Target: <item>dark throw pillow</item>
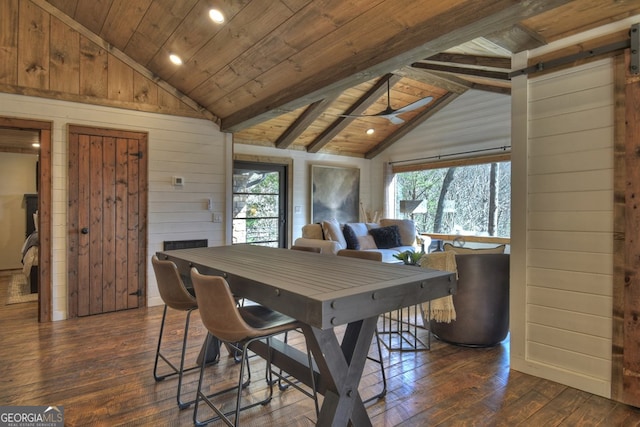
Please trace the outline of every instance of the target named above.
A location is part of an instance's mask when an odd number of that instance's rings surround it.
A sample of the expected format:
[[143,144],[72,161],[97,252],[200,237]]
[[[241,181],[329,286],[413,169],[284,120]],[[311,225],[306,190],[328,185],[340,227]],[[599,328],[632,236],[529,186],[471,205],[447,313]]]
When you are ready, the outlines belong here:
[[347,249],[351,249],[358,250],[360,249],[360,244],[356,235],[353,229],[347,224],[345,224],[343,228],[343,234],[347,244]]
[[373,237],[376,244],[377,248],[382,249],[392,248],[402,246],[400,236],[399,228],[396,224],[391,226],[375,228],[368,231]]

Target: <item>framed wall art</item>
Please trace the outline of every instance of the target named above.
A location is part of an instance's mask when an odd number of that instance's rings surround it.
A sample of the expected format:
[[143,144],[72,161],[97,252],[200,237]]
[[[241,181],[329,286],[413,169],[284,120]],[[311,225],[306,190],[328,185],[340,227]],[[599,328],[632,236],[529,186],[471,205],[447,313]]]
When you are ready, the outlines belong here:
[[359,222],[359,194],[360,170],[356,168],[337,167],[321,165],[311,165],[311,222],[315,223],[335,218],[340,223]]

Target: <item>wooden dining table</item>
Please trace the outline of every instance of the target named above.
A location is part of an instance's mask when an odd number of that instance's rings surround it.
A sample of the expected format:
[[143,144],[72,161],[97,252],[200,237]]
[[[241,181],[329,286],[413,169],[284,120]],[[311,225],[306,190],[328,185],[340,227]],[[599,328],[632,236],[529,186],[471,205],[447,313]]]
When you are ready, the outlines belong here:
[[[157,252],[159,259],[169,259],[176,263],[181,274],[188,275],[191,267],[195,267],[203,274],[224,276],[234,294],[283,313],[299,321],[316,364],[317,372],[312,380],[306,359],[299,351],[281,343],[268,351],[259,345],[251,348],[307,385],[314,385],[324,397],[317,426],[347,426],[350,420],[354,426],[370,426],[371,422],[358,389],[359,384],[377,323],[380,314],[414,305],[454,293],[457,285],[454,273],[371,261],[347,257],[330,256],[307,252],[250,245],[227,246],[186,249]],[[341,341],[335,331],[338,326],[344,326]]]

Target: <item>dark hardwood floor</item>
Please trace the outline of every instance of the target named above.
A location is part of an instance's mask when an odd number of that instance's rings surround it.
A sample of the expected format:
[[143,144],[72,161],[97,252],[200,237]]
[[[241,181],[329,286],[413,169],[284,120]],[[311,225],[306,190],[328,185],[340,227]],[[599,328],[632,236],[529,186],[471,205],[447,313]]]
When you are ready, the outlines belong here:
[[[64,407],[65,425],[70,426],[114,426],[118,425],[163,426],[192,426],[192,409],[178,410],[175,399],[175,378],[155,383],[152,371],[162,307],[153,307],[43,324],[37,324],[37,303],[5,305],[7,278],[0,276],[0,405],[58,405]],[[432,350],[417,352],[384,352],[388,379],[388,392],[386,398],[368,403],[368,411],[375,426],[547,426],[640,426],[640,410],[549,381],[509,370],[508,343],[487,350],[456,347],[432,340]],[[241,421],[244,426],[314,426],[315,413],[311,399],[292,388],[282,392],[275,388],[273,400],[267,405],[242,412]],[[234,381],[237,367],[224,351],[221,362],[206,369],[220,382]],[[168,322],[167,343],[178,352],[183,324],[183,314],[172,312]],[[363,398],[373,395],[380,387],[378,368],[374,363],[369,363],[361,384]],[[205,335],[198,317],[194,314],[187,360],[194,361]],[[254,394],[265,393],[264,363],[257,358],[252,360],[253,380],[248,390]],[[190,373],[185,377],[189,395],[196,389],[197,373]]]

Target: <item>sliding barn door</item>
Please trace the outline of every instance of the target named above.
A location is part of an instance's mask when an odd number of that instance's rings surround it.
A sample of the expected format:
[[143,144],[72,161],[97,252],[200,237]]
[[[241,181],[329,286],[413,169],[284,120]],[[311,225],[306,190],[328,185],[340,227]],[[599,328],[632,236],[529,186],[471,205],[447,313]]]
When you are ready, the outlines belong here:
[[69,127],[69,160],[68,257],[69,317],[84,316],[135,308],[143,305],[146,279],[147,165],[147,134],[141,133],[74,126]]

